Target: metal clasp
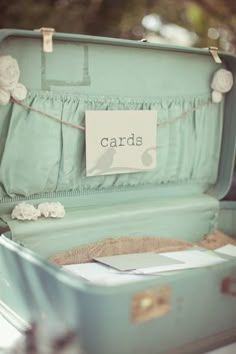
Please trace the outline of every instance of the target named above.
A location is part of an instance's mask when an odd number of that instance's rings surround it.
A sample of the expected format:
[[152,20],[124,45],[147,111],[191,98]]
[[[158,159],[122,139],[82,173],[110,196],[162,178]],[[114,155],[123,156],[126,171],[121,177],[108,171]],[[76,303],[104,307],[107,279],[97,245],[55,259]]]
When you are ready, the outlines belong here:
[[219,56],[218,52],[218,48],[216,47],[209,47],[209,49],[208,47],[209,51],[211,54],[213,58],[216,63],[222,63],[222,62]]
[[43,51],[48,53],[53,52],[53,40],[52,38],[55,31],[55,30],[56,29],[52,28],[43,27],[39,29],[36,29],[36,31],[40,31],[42,33],[43,39]]
[[222,282],[221,291],[223,294],[227,294],[232,296],[236,296],[236,278],[230,277],[225,277]]
[[149,289],[137,294],[135,294],[132,300],[132,307],[131,314],[132,322],[135,323],[148,321],[152,319],[162,317],[166,315],[171,309],[171,290],[169,287],[165,286],[166,287],[154,288]]

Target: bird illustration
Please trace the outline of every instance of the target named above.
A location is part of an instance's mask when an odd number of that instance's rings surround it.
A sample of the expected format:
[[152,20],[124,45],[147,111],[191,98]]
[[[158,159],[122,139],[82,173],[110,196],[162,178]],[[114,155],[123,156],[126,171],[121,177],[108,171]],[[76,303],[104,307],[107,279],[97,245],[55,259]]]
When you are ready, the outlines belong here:
[[114,148],[113,147],[109,147],[100,157],[96,162],[94,166],[87,172],[90,174],[94,172],[95,171],[97,171],[97,174],[102,174],[111,168],[112,166],[114,155],[116,152]]
[[151,154],[149,153],[152,151],[156,151],[156,147],[151,147],[147,149],[143,152],[141,159],[144,166],[150,166],[152,164],[153,160],[153,158]]

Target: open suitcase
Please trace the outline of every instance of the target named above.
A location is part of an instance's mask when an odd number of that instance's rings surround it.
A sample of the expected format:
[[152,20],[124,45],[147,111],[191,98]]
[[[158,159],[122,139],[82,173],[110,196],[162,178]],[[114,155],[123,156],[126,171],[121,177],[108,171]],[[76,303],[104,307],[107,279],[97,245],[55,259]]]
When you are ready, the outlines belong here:
[[[218,53],[216,48],[200,49],[159,45],[143,42],[54,33],[49,28],[36,31],[0,30],[0,71],[14,75],[12,58],[16,59],[20,69],[19,84],[14,90],[7,85],[4,75],[0,73],[0,84],[5,87],[0,92],[0,209],[2,235],[0,239],[0,311],[15,325],[22,328],[36,320],[51,326],[61,325],[79,331],[85,354],[199,353],[236,340],[236,259],[209,267],[172,272],[168,276],[148,277],[141,281],[112,286],[91,283],[62,270],[55,263],[75,262],[75,255],[82,262],[97,254],[117,253],[130,247],[130,252],[143,252],[147,248],[137,249],[140,245],[147,245],[149,251],[152,244],[158,249],[158,241],[176,248],[200,243],[206,235],[213,235],[213,244],[223,237],[223,244],[227,243],[228,237],[214,231],[219,229],[232,237],[231,242],[236,244],[235,203],[221,203],[229,188],[233,172],[236,131],[236,84],[228,91],[212,84],[214,74],[225,67],[235,80],[236,58],[229,53]],[[128,158],[122,157],[127,170],[117,167],[109,170],[111,163],[99,163],[86,175],[85,144],[90,138],[89,132],[83,130],[86,112],[95,112],[92,124],[101,134],[114,125],[101,123],[98,112],[117,113],[122,121],[126,121],[127,111],[143,111],[147,124],[139,131],[135,122],[122,142],[136,151],[138,144],[133,146],[135,132],[152,132],[155,145],[147,145],[141,156],[143,169],[137,166],[129,170]],[[66,215],[59,219],[41,217],[32,221],[11,219],[13,207],[24,201],[35,206],[41,202],[55,202],[64,204]],[[119,155],[116,137],[105,135],[105,152],[112,148]],[[151,110],[155,115],[155,129],[151,127],[148,114]],[[227,85],[227,77],[223,76],[218,83]]]

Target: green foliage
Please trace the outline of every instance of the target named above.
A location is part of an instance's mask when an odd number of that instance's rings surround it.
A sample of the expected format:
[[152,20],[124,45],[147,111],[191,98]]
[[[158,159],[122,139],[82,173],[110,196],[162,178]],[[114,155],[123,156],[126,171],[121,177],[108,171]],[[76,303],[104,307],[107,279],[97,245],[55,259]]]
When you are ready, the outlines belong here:
[[[145,30],[141,25],[142,18],[146,15],[151,13],[155,13],[162,17],[163,21],[167,23],[174,23],[198,34],[199,40],[196,45],[200,47],[205,47],[211,45],[215,45],[225,50],[235,51],[236,45],[236,4],[235,0],[178,0],[75,0],[13,0],[9,1],[3,0],[0,3],[0,28],[33,29],[43,27],[54,27],[56,31],[115,37],[128,38],[137,40],[145,36]],[[208,31],[211,27],[212,38],[209,38]]]

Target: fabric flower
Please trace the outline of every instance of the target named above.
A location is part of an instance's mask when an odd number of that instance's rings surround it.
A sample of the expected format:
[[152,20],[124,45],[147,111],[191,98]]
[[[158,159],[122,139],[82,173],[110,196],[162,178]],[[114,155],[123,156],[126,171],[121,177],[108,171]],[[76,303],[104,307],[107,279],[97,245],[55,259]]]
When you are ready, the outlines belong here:
[[26,98],[27,92],[25,86],[19,83],[20,71],[18,64],[16,60],[10,56],[1,56],[0,59],[0,105],[5,105],[10,102],[10,98],[11,96],[16,99],[18,100],[22,100]]
[[233,85],[233,76],[231,72],[225,69],[220,69],[215,72],[215,73],[212,80],[211,87],[213,89],[212,96],[212,101],[216,103],[221,102],[223,97],[222,93],[226,93],[230,91]]
[[19,203],[21,204],[16,205],[13,210],[11,215],[12,219],[25,220],[37,220],[40,215],[40,211],[33,206],[34,205],[23,203]]
[[222,101],[223,97],[223,94],[221,92],[213,91],[212,94],[212,100],[214,103],[218,103]]
[[5,105],[9,102],[10,98],[10,94],[9,92],[5,90],[0,88],[0,105]]
[[1,56],[0,59],[0,87],[1,87],[7,90],[12,90],[16,87],[16,83],[19,81],[20,73],[19,67],[17,61],[13,58],[10,56]]
[[11,93],[13,98],[17,100],[23,100],[25,99],[27,94],[27,90],[26,90],[25,86],[19,83],[18,83],[14,89]]
[[38,205],[38,210],[39,210],[41,215],[47,218],[47,217],[56,218],[63,218],[65,215],[65,210],[63,205],[59,202],[53,202],[49,203],[45,202],[47,203],[42,203]]

